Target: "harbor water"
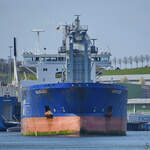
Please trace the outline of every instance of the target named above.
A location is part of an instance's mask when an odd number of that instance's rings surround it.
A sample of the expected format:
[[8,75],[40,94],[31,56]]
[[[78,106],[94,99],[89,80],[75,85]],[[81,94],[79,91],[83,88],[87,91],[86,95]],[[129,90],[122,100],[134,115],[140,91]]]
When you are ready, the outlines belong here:
[[150,131],[129,131],[131,132],[127,132],[127,136],[108,136],[88,137],[50,137],[46,136],[42,137],[28,136],[23,136],[18,132],[19,133],[12,132],[6,133],[8,132],[0,132],[0,150],[146,150],[150,150]]

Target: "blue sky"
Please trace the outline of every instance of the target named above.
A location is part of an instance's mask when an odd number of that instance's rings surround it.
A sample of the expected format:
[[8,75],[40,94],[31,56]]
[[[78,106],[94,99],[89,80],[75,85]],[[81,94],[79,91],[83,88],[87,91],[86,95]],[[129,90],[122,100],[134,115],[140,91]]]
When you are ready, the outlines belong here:
[[17,44],[19,59],[22,59],[21,55],[24,49],[30,50],[36,48],[36,35],[32,32],[32,29],[41,28],[46,31],[40,35],[40,40],[41,50],[45,47],[47,48],[47,53],[57,53],[57,48],[61,45],[62,33],[61,31],[56,31],[56,24],[72,23],[75,14],[81,14],[81,24],[88,25],[89,30],[88,32],[91,38],[96,38],[98,39],[96,43],[99,48],[105,48],[109,47],[113,56],[119,57],[141,55],[150,54],[150,0],[0,0],[0,51],[1,53],[0,58],[8,58],[9,52],[9,47],[13,42],[13,37],[16,36],[17,38]]

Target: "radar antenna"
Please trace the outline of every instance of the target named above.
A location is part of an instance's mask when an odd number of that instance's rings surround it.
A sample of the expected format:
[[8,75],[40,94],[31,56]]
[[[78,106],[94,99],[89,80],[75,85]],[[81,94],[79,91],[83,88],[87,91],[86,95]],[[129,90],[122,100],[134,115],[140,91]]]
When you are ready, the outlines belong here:
[[76,16],[78,18],[82,15],[73,15]]

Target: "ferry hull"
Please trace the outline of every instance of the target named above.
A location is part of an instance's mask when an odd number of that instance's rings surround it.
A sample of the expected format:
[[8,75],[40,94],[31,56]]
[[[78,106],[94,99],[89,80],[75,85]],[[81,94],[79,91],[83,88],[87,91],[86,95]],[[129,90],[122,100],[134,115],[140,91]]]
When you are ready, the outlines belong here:
[[[28,88],[26,98],[22,103],[22,134],[25,135],[71,135],[107,135],[126,135],[126,120],[127,114],[126,110],[127,100],[127,93],[126,89],[122,86],[111,84],[100,84],[94,83],[84,84],[86,83],[78,84],[65,83],[61,84],[52,84],[32,86]],[[52,113],[52,117],[45,117],[45,107],[49,107]]]

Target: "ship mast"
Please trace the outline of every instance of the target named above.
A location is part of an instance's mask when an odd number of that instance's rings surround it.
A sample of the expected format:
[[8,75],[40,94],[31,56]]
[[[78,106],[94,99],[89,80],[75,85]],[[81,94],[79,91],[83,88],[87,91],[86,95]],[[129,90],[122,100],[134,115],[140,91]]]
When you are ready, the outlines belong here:
[[9,46],[10,50],[9,65],[10,65],[9,68],[9,83],[13,82],[12,81],[12,77],[11,66],[11,52],[12,46]]
[[18,77],[16,63],[17,65],[17,55],[16,42],[16,37],[14,37],[14,82],[16,83],[14,83],[17,88],[18,86]]
[[76,16],[75,23],[76,29],[74,30],[79,30],[80,24],[80,18],[79,20],[80,15],[74,15]]
[[40,32],[46,32],[44,30],[40,29],[35,29],[33,30],[32,31],[32,32],[36,32],[37,34],[37,43],[36,54],[40,54],[40,39],[39,35],[40,37]]

